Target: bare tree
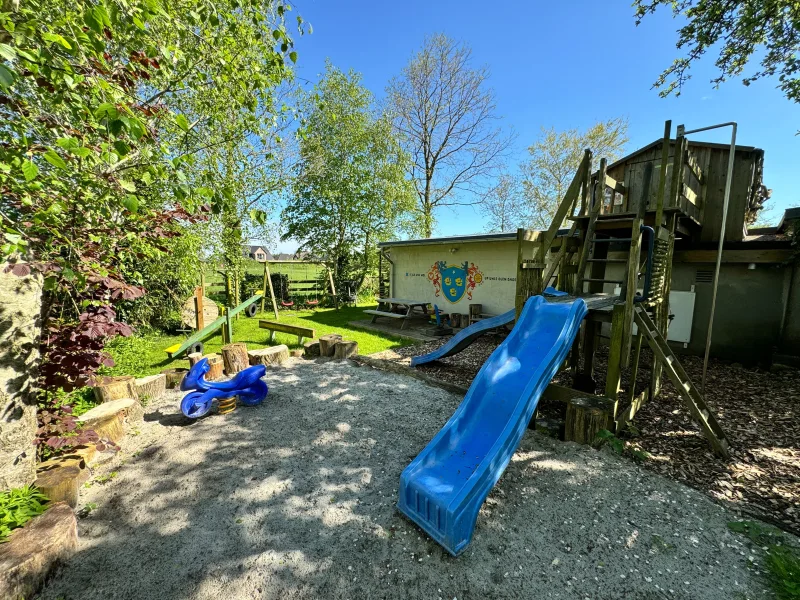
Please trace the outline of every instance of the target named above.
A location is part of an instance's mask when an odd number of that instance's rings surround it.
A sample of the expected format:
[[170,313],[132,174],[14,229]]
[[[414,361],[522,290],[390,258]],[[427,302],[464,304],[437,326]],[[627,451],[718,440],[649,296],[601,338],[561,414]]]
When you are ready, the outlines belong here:
[[597,123],[585,131],[574,129],[559,132],[554,128],[542,129],[540,136],[528,149],[530,156],[529,160],[521,165],[528,226],[539,230],[548,228],[563,197],[583,157],[584,149],[590,148],[597,159],[605,157],[611,162],[621,157],[628,140],[627,134],[628,122],[626,118],[616,118]]
[[490,232],[504,232],[514,230],[527,224],[521,182],[517,176],[508,173],[504,173],[499,176],[496,184],[484,197],[481,203],[482,212],[487,216],[486,230]]
[[426,38],[423,47],[410,61],[401,74],[390,82],[387,92],[393,111],[395,126],[412,158],[411,172],[419,202],[418,209],[422,218],[422,229],[427,237],[431,236],[434,223],[434,210],[441,206],[477,204],[486,190],[486,182],[500,166],[511,141],[496,125],[494,92],[485,85],[490,73],[486,67],[471,68],[471,48],[440,33]]

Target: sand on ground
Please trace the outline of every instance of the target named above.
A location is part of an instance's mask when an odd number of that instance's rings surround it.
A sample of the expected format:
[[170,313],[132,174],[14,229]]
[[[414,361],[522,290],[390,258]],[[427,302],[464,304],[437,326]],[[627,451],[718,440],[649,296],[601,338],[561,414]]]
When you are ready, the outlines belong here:
[[262,405],[190,422],[179,413],[180,394],[173,391],[147,407],[145,419],[125,440],[122,452],[97,472],[118,474],[82,490],[81,507],[97,506],[79,521],[79,552],[45,585],[43,599],[314,599],[413,598],[456,600],[503,598],[738,599],[770,597],[762,578],[762,552],[726,526],[738,517],[698,492],[650,472],[609,452],[557,441],[529,431],[505,473],[481,509],[472,545],[460,558],[451,557],[395,509],[400,473],[452,414],[461,397],[410,378],[351,363],[295,360],[268,371],[269,396]]

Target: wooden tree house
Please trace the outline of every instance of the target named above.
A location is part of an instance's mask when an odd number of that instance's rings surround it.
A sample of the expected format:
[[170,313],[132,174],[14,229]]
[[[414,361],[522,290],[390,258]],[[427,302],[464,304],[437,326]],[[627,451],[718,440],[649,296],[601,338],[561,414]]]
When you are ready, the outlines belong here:
[[[710,181],[695,153],[689,153],[686,137],[671,138],[671,124],[668,120],[660,147],[649,148],[653,158],[614,172],[625,180],[611,177],[606,159],[600,159],[598,171],[592,174],[592,153],[588,149],[547,231],[518,230],[518,263],[516,289],[517,315],[529,296],[540,294],[549,285],[570,295],[549,300],[553,302],[571,301],[581,296],[590,310],[565,367],[572,372],[572,387],[550,384],[543,397],[568,402],[567,421],[586,418],[585,405],[597,414],[597,406],[605,407],[595,426],[619,431],[632,421],[641,405],[658,397],[662,376],[668,376],[717,455],[727,456],[728,440],[666,341],[672,261],[676,233],[704,225],[704,186]],[[594,370],[601,324],[610,323],[608,368],[602,402],[577,401],[596,394]],[[648,388],[636,393],[636,381],[639,374],[642,344],[650,346],[654,359]],[[628,366],[630,375],[623,395],[622,372]],[[566,432],[576,431],[575,423],[566,422]],[[615,294],[607,291],[609,284],[615,286]],[[610,270],[622,275],[611,278]]]

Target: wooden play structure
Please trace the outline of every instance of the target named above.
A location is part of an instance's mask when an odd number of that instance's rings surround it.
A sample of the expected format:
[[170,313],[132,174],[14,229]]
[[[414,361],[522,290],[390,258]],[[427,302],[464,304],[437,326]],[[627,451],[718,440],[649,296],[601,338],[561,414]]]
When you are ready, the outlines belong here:
[[[570,440],[591,442],[599,429],[621,430],[628,425],[645,402],[657,400],[664,374],[670,379],[713,449],[720,457],[728,455],[728,439],[666,341],[669,312],[671,269],[676,233],[702,223],[705,175],[701,166],[687,151],[687,141],[680,131],[676,139],[671,139],[671,122],[667,121],[661,146],[653,150],[654,158],[624,172],[624,181],[610,177],[607,162],[603,157],[596,172],[592,172],[592,153],[588,149],[547,231],[518,230],[518,264],[516,286],[517,317],[528,297],[541,294],[548,284],[570,295],[549,301],[554,302],[583,298],[590,310],[565,366],[572,373],[572,387],[550,384],[543,397],[568,403],[565,436]],[[602,327],[609,329],[608,369],[602,394],[596,397],[595,358]],[[643,343],[653,351],[653,365],[648,377],[644,379],[640,362]],[[627,382],[622,377],[624,368],[630,373]]]
[[[264,262],[264,267],[261,309],[264,313],[267,296],[270,300],[275,319],[279,320],[279,306],[284,309],[293,308],[314,308],[319,305],[323,297],[327,294],[334,300],[335,309],[339,308],[332,272],[329,266],[324,262],[295,260],[291,261],[280,261],[275,260]],[[313,277],[312,266],[318,273],[321,267],[325,272],[326,278]],[[278,284],[272,281],[275,274],[285,275],[277,278]],[[281,273],[281,266],[287,267],[288,273]],[[326,279],[327,287],[321,282]],[[270,265],[279,269],[270,269]],[[298,279],[297,272],[302,272]]]

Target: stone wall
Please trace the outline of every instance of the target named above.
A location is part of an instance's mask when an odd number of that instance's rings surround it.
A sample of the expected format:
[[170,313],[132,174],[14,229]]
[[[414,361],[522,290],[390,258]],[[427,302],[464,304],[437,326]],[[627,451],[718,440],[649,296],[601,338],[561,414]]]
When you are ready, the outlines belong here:
[[36,428],[35,381],[33,375],[39,360],[38,341],[40,329],[40,315],[42,284],[40,276],[29,274],[21,277],[11,272],[6,272],[7,264],[0,262],[0,490],[18,487],[32,483],[35,478],[35,450],[33,444]]

